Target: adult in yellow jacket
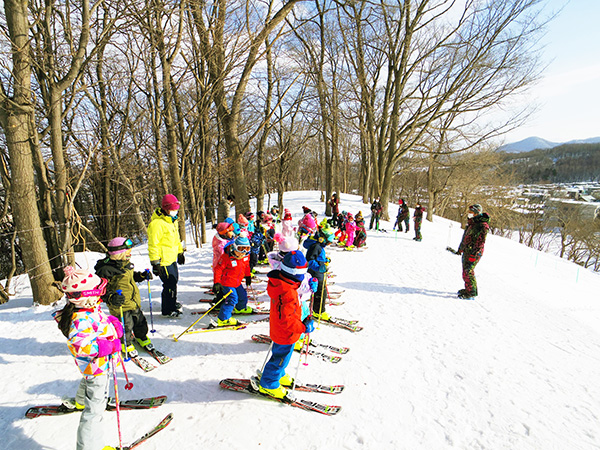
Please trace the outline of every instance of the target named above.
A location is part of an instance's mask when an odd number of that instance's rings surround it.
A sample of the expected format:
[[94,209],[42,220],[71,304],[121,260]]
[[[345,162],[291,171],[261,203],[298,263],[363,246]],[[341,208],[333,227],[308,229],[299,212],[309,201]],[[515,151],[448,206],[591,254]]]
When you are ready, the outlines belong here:
[[163,289],[161,297],[162,316],[178,317],[182,315],[182,306],[177,300],[177,285],[179,277],[178,264],[184,265],[185,261],[182,242],[180,238],[177,215],[181,204],[173,194],[167,194],[162,198],[161,208],[157,208],[154,212],[147,230],[148,238],[148,251],[153,273],[161,278]]

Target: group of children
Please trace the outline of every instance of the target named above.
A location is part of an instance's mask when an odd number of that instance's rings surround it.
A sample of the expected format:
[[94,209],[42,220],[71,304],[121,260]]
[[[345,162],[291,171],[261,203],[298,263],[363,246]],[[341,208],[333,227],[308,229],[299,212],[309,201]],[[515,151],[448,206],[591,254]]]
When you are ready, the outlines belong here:
[[[405,232],[408,233],[410,229],[409,223],[410,217],[409,207],[408,206],[404,199],[400,198],[398,203],[399,207],[393,229],[402,232],[403,228],[402,224],[404,223]],[[423,216],[425,209],[420,203],[417,203],[415,207],[413,217],[415,232],[415,237],[412,239],[420,242],[422,240],[421,227]]]

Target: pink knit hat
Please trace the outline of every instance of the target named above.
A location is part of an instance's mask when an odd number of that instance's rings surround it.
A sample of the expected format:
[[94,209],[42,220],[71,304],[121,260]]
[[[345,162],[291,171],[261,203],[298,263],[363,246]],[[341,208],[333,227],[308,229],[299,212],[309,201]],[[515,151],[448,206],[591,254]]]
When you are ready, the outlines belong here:
[[99,277],[88,271],[68,266],[64,268],[65,277],[61,284],[62,289],[66,294],[69,301],[79,307],[90,307],[95,305],[99,299],[106,291],[107,280]]
[[170,211],[179,210],[180,208],[180,203],[176,196],[171,194],[168,194],[163,197],[161,204],[161,206],[164,211]]

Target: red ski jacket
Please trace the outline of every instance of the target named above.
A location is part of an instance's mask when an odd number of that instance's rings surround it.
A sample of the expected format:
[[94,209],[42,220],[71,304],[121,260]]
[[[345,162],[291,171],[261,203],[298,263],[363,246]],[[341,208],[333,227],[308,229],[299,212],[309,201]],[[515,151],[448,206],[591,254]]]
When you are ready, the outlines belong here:
[[221,285],[234,288],[240,286],[244,277],[251,275],[249,263],[249,256],[247,255],[240,259],[231,258],[225,251],[221,256],[214,270],[214,283],[220,283]]
[[306,327],[301,320],[301,306],[298,295],[297,290],[301,283],[296,282],[281,275],[280,271],[275,270],[269,273],[269,280],[267,288],[267,293],[271,299],[270,312],[270,336],[273,342],[282,345],[287,345],[294,344],[305,331]]

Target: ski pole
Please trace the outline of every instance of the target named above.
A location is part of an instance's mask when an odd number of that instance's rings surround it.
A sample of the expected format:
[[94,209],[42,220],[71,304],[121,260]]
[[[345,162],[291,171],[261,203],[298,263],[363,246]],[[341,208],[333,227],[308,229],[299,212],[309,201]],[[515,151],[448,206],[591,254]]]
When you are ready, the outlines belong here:
[[269,356],[272,350],[273,345],[273,341],[271,341],[270,345],[268,350],[264,361],[261,368],[261,377],[265,367],[268,360]]
[[121,355],[119,353],[119,356],[123,370],[126,381],[125,389],[127,390],[131,390],[133,387],[133,383],[130,382],[128,376],[123,359]]
[[[124,307],[120,306],[120,317],[123,330],[123,337],[122,344],[125,350],[125,361],[129,361],[127,346],[126,333],[124,317],[123,308]],[[115,292],[119,295],[122,295],[122,290],[119,289]]]
[[187,328],[178,336],[173,335],[174,340],[177,341],[183,335],[188,331],[198,322],[203,318],[218,305],[226,298],[231,294],[232,290],[231,290],[225,295],[214,305],[204,314]]
[[[148,277],[147,279],[148,292],[149,302],[150,311],[151,325],[151,333],[155,333],[157,331],[154,329],[153,320],[152,299],[151,293],[150,280]],[[150,273],[150,269],[146,269],[145,271],[149,274]]]
[[[294,379],[292,387],[292,392],[295,390],[296,382],[299,370],[300,363],[302,359],[302,352],[304,349],[306,356],[304,366],[308,365],[307,363],[308,349],[310,341],[310,334],[306,333],[304,338],[306,347],[303,344],[300,354],[297,366],[296,367]],[[314,297],[314,291],[311,296],[310,304],[309,309],[309,316],[307,317],[312,317]]]
[[119,448],[122,448],[122,439],[121,428],[120,413],[120,409],[118,391],[118,385],[116,371],[116,362],[112,354],[110,358],[112,362],[113,374],[114,387],[117,417],[118,430],[119,444]]

